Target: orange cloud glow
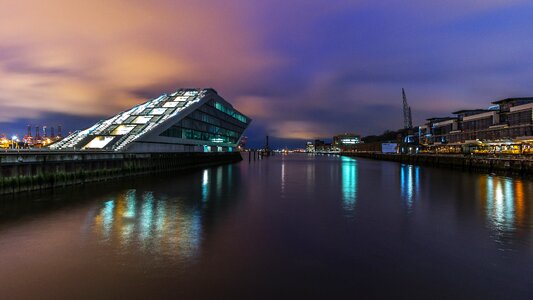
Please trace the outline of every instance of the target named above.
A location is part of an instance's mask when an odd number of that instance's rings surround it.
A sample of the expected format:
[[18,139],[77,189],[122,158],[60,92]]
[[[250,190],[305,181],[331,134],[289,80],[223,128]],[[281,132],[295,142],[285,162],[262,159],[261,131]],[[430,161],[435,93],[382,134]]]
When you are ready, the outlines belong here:
[[[245,82],[250,75],[277,61],[275,57],[258,49],[256,39],[230,7],[211,3],[207,5],[201,1],[188,1],[179,6],[170,1],[159,1],[158,6],[154,2],[113,0],[103,2],[74,0],[24,1],[5,3],[0,11],[0,85],[2,106],[17,112],[17,117],[33,117],[40,112],[54,112],[84,115],[109,115],[139,102],[144,97],[137,95],[138,91],[168,89],[180,86],[217,87],[230,81]],[[5,110],[0,110],[0,121],[10,121],[14,117]]]

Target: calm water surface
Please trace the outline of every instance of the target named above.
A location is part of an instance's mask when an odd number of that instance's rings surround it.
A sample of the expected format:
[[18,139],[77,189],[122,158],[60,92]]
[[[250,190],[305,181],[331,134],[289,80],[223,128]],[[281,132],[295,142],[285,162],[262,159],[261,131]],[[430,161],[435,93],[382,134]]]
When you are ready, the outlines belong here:
[[88,299],[247,298],[366,298],[371,297],[426,298],[533,299],[533,181],[529,180],[405,165],[395,163],[333,156],[309,156],[303,154],[273,157],[249,163],[246,154],[242,163],[193,171],[185,174],[156,175],[88,185],[29,195],[2,196],[0,206],[0,294],[2,299]]

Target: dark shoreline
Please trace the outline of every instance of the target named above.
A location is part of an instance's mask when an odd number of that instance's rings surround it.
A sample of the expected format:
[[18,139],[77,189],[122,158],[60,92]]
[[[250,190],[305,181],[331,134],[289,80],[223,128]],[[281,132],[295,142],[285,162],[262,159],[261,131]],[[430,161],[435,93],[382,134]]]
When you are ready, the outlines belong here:
[[528,177],[533,175],[533,160],[529,159],[506,157],[473,156],[459,155],[427,154],[391,154],[372,152],[342,152],[341,155],[351,157],[357,157],[396,162],[415,165],[448,168],[465,171],[484,173],[494,173],[503,175],[524,176]]
[[26,153],[9,152],[0,154],[0,195],[56,188],[98,181],[103,181],[143,174],[177,171],[234,163],[242,160],[241,154],[237,152],[219,153],[144,153],[140,154],[124,153],[94,153],[74,152],[66,153],[56,152]]

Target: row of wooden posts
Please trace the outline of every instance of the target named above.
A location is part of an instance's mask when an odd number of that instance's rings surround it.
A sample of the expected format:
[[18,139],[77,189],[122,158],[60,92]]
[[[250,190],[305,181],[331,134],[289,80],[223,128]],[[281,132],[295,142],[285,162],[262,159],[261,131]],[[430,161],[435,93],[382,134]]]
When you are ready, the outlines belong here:
[[274,154],[274,152],[269,150],[249,150],[248,153],[248,161],[251,162],[252,160],[252,156],[254,161],[257,160],[262,159],[265,157],[273,156]]

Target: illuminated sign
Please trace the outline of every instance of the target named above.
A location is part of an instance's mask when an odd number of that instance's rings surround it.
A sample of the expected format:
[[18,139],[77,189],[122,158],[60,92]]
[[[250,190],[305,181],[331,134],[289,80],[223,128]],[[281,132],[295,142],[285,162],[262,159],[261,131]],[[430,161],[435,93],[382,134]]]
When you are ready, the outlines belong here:
[[382,143],[381,147],[382,149],[382,153],[397,153],[398,151],[398,144],[396,143]]

